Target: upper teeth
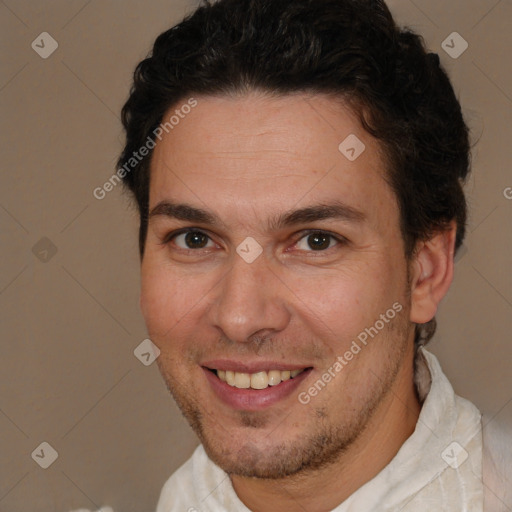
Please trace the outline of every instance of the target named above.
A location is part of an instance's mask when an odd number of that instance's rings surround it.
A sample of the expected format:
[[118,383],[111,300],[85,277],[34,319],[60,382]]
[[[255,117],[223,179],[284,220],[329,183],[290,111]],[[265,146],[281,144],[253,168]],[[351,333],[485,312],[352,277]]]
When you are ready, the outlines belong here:
[[217,376],[223,381],[233,387],[244,389],[250,388],[255,389],[264,389],[270,386],[274,386],[279,384],[283,381],[285,381],[295,377],[305,369],[297,369],[299,370],[285,371],[275,370],[258,372],[253,374],[236,372],[231,371],[217,370]]

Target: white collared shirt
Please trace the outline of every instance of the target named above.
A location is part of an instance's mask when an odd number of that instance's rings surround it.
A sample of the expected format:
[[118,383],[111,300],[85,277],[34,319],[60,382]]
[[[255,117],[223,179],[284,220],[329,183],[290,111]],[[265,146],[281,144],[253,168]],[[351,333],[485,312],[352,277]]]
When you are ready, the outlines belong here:
[[[483,450],[481,414],[471,402],[456,395],[434,355],[421,348],[417,356],[418,374],[423,376],[417,387],[425,397],[415,430],[387,466],[334,509],[333,512],[481,512],[484,508],[484,492],[486,512],[499,512],[512,510],[512,482],[505,477],[512,463],[512,442],[510,438],[489,436],[490,430],[484,431],[484,439],[491,438]],[[251,512],[237,497],[228,475],[208,458],[201,444],[189,460],[171,476],[162,489],[156,512]],[[482,454],[488,457],[483,467],[488,471],[482,481]],[[500,456],[492,455],[496,450],[500,450]],[[497,442],[502,444],[488,451]]]

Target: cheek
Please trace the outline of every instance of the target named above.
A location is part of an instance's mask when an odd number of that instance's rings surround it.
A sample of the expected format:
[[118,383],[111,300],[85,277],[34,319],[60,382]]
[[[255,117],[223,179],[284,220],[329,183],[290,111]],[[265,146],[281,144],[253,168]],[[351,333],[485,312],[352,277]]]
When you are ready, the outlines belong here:
[[326,275],[305,278],[295,282],[292,288],[296,297],[296,307],[301,311],[301,315],[312,325],[316,324],[318,333],[343,333],[348,336],[354,336],[367,326],[371,325],[397,301],[402,300],[403,294],[401,279],[397,271],[397,266],[385,261],[375,261],[371,263],[359,263],[355,265],[347,266],[342,270],[333,271]]
[[169,302],[168,295],[166,292],[166,288],[161,285],[161,281],[149,278],[143,274],[141,281],[141,287],[140,304],[142,313],[151,339],[155,342],[158,333],[164,333],[166,329],[166,325],[171,326],[174,320],[171,315],[164,313],[173,311],[172,305]]
[[178,275],[175,270],[167,264],[152,264],[149,258],[143,264],[141,271],[141,286],[140,305],[149,333],[156,337],[163,336],[173,330],[180,328],[190,322],[201,306],[201,299],[206,292],[200,278],[186,279]]

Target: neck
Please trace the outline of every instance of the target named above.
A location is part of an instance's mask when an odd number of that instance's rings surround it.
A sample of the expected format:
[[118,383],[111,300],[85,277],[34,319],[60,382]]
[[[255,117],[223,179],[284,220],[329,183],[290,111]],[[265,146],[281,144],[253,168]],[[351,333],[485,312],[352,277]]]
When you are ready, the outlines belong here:
[[344,501],[359,488],[374,477],[391,461],[405,441],[414,432],[421,408],[417,396],[413,381],[412,355],[406,359],[410,362],[399,375],[363,432],[342,454],[334,463],[315,471],[305,472],[277,480],[271,480],[231,476],[234,489],[242,502],[253,512],[280,512],[284,509],[291,510],[303,509],[309,512],[329,512]]

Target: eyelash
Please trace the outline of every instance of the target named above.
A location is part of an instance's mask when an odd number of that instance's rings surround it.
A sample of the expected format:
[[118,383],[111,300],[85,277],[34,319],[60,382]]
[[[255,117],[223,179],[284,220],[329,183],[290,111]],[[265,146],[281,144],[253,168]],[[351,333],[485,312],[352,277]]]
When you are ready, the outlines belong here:
[[[298,244],[303,239],[311,235],[316,234],[329,237],[336,242],[336,245],[346,245],[349,241],[340,235],[333,234],[327,231],[310,229],[302,231],[297,235],[299,235],[293,245]],[[167,234],[162,241],[162,245],[167,245],[177,237],[183,234],[194,233],[199,233],[208,237],[209,241],[214,241],[206,232],[201,229],[195,228],[184,228]],[[325,253],[335,246],[322,250],[314,251],[313,249],[303,252],[316,253]],[[184,251],[197,252],[204,248],[195,249],[191,248],[185,249],[178,246],[178,250]]]

